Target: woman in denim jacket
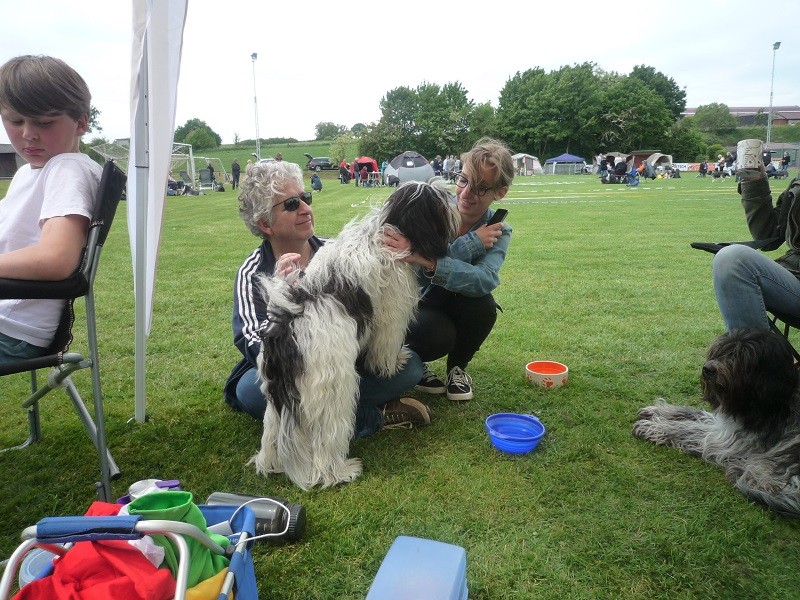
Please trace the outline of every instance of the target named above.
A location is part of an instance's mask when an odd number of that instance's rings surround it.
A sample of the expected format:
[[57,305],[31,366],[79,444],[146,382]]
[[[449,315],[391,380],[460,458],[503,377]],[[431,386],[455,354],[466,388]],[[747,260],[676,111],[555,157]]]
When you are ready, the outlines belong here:
[[491,293],[500,283],[499,274],[511,240],[512,228],[502,223],[486,225],[494,212],[489,208],[492,202],[505,198],[514,177],[514,167],[510,151],[504,143],[490,138],[481,138],[463,158],[463,170],[455,176],[456,190],[456,204],[462,220],[459,237],[451,244],[447,257],[434,261],[412,254],[405,260],[420,265],[419,278],[422,292],[417,319],[410,327],[406,342],[426,363],[447,356],[447,379],[444,383],[427,367],[416,389],[430,393],[446,393],[448,400],[465,401],[473,397],[471,377],[465,372],[468,364],[492,330],[497,317],[497,305]]

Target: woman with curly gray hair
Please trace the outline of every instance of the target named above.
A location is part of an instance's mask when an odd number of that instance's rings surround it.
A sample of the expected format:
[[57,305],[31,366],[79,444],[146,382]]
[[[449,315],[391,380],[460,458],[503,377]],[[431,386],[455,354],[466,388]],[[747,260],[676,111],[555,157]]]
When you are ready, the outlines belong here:
[[[263,419],[267,401],[258,381],[257,358],[261,351],[260,325],[267,319],[267,300],[262,297],[259,277],[276,273],[286,275],[296,270],[304,270],[325,241],[314,235],[314,222],[311,193],[303,190],[303,173],[297,164],[285,161],[248,165],[239,196],[239,215],[253,234],[263,239],[261,245],[247,257],[237,272],[234,289],[233,325],[234,342],[243,357],[230,374],[224,388],[224,398],[234,409],[246,412],[258,420]],[[356,416],[355,437],[364,437],[384,428],[430,424],[430,409],[414,398],[401,398],[401,394],[415,385],[423,374],[422,360],[412,352],[404,368],[392,377],[382,378],[360,370],[360,396]]]

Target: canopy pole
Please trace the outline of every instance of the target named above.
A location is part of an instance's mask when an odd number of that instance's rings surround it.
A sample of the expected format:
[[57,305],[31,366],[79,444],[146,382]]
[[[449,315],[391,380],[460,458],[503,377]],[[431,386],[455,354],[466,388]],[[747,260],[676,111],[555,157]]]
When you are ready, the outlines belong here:
[[135,136],[136,199],[136,227],[135,292],[135,421],[142,423],[146,421],[146,330],[147,318],[146,314],[147,242],[147,232],[149,161],[149,114],[148,33],[145,31],[138,84],[139,90],[134,136]]

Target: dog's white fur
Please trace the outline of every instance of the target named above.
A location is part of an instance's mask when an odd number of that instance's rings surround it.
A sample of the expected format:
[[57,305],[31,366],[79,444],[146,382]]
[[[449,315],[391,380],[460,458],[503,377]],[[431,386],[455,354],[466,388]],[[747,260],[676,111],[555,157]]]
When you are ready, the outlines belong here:
[[[400,260],[405,255],[391,251],[380,241],[386,224],[386,209],[374,211],[363,220],[349,223],[335,240],[327,242],[317,253],[301,277],[289,280],[278,277],[263,278],[262,282],[269,305],[270,321],[284,322],[283,331],[270,330],[275,324],[268,325],[263,339],[274,345],[260,353],[258,368],[262,381],[262,389],[269,400],[264,418],[261,449],[251,460],[260,474],[283,472],[298,486],[305,489],[318,485],[325,487],[354,480],[363,472],[360,460],[348,457],[349,444],[354,432],[356,408],[359,394],[359,376],[355,365],[360,356],[365,369],[380,376],[392,376],[407,362],[408,353],[403,347],[406,330],[413,317],[418,299],[417,280],[411,265]],[[436,244],[440,257],[458,228],[455,214],[443,195],[444,204],[438,229],[429,223],[430,215],[419,215],[421,236],[446,236]],[[414,240],[424,246],[426,242],[411,231],[402,231],[415,246]],[[405,227],[413,227],[410,220],[406,218]],[[413,201],[407,210],[415,210]]]

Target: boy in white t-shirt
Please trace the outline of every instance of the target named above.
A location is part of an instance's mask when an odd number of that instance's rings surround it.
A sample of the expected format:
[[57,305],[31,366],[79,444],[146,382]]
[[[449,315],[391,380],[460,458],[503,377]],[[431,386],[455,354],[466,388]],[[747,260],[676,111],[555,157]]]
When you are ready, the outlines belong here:
[[[67,278],[78,266],[93,211],[102,168],[79,150],[80,138],[88,129],[91,95],[83,78],[63,61],[49,56],[20,56],[11,59],[0,67],[0,118],[15,151],[28,163],[17,171],[0,206],[0,278],[55,281]],[[0,300],[0,364],[44,354],[53,338],[64,306],[64,300]]]

